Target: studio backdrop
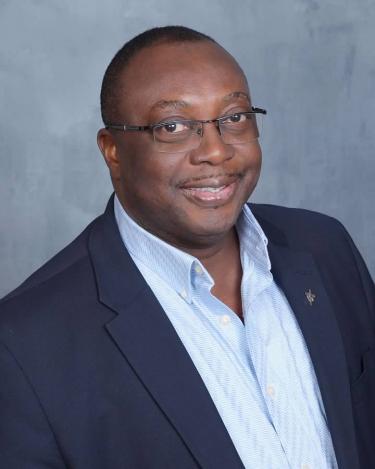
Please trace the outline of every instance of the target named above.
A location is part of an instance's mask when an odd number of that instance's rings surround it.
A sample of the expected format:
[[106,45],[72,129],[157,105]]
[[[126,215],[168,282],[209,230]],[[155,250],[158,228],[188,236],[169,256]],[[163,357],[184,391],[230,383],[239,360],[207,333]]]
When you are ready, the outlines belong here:
[[371,0],[216,0],[166,0],[142,1],[110,0],[0,0],[0,296],[6,294],[67,243],[94,217],[102,212],[112,190],[107,170],[96,145],[96,132],[101,125],[99,99],[101,80],[106,67],[115,52],[131,37],[148,28],[159,25],[182,24],[211,35],[236,57],[248,77],[254,105],[268,109],[262,130],[263,170],[253,201],[307,208],[336,216],[348,229],[375,276],[375,2]]

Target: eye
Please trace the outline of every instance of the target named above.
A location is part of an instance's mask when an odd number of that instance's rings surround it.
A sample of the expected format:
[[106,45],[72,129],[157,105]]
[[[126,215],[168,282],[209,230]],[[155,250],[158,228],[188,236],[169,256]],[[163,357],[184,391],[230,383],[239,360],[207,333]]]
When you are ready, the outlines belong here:
[[159,129],[163,132],[172,133],[177,133],[185,131],[190,128],[189,127],[188,122],[178,121],[174,121],[176,122],[168,122],[160,125]]
[[245,122],[246,120],[246,115],[241,113],[236,113],[229,116],[228,117],[225,121],[227,123],[236,123]]

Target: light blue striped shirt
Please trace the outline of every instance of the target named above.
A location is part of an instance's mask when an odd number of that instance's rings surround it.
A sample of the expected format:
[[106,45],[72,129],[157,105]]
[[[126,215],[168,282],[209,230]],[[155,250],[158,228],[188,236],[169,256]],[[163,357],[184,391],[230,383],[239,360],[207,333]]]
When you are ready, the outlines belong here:
[[143,229],[130,218],[115,196],[114,208],[116,220],[124,243],[135,263],[162,306],[201,376],[244,465],[248,469],[336,469],[337,465],[318,384],[305,342],[288,301],[273,279],[267,248],[267,239],[248,206],[244,207],[236,226],[240,242],[240,253],[243,272],[241,287],[244,324],[233,311],[210,293],[215,282],[199,260],[166,243]]

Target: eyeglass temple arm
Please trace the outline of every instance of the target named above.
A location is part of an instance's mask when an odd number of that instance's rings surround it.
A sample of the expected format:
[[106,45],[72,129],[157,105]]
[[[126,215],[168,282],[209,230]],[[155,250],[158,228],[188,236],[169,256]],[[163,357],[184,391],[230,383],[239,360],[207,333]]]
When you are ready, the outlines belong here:
[[122,124],[106,124],[105,127],[107,129],[121,130],[125,131],[126,130],[141,131],[148,130],[152,128],[152,126],[138,126]]
[[255,107],[252,107],[252,111],[255,113],[258,113],[266,115],[267,113],[268,112],[264,109]]

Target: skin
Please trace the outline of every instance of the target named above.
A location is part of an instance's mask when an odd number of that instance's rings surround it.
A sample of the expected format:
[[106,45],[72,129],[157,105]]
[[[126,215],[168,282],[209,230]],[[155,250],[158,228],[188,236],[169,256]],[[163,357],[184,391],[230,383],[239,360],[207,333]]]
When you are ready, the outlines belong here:
[[[234,226],[244,203],[248,200],[258,181],[261,164],[261,151],[258,141],[244,144],[228,145],[223,142],[215,124],[206,124],[199,148],[185,153],[161,153],[156,151],[151,132],[124,132],[101,129],[98,133],[98,143],[110,172],[116,194],[127,213],[140,225],[160,238],[199,259],[214,279],[215,285],[211,292],[241,317],[242,312],[240,287],[242,274],[237,233]],[[123,72],[120,108],[117,124],[149,125],[170,118],[197,119],[211,119],[231,113],[249,110],[250,104],[244,95],[249,95],[247,81],[241,69],[232,56],[219,46],[208,41],[160,44],[140,50]],[[223,200],[202,201],[194,197],[195,187],[230,185],[231,195]]]

